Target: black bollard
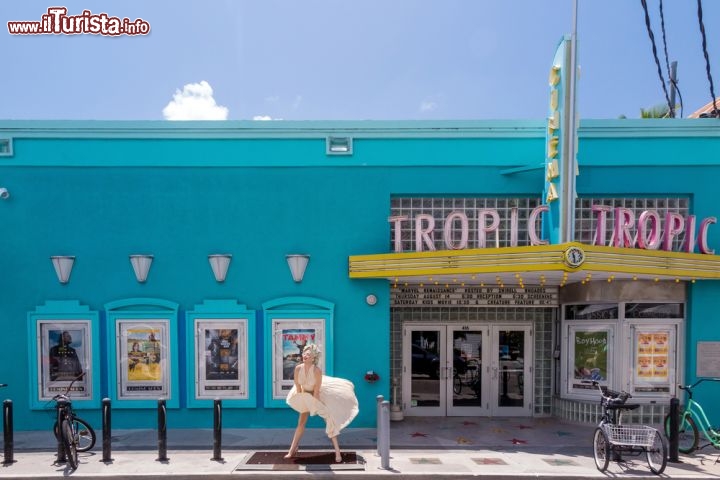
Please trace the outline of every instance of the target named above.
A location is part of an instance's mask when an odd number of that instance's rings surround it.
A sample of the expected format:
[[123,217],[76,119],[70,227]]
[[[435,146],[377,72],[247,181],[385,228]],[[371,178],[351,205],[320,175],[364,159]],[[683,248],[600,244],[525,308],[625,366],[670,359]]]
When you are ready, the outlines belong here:
[[111,457],[111,400],[105,397],[102,401],[102,428],[103,432],[102,443],[102,448],[103,452],[101,461],[105,463],[112,463],[113,459]]
[[56,417],[55,432],[57,443],[57,456],[56,463],[61,464],[66,462],[66,457],[64,447],[62,443],[62,431],[61,433],[63,414],[66,402],[65,400],[57,400],[57,412]]
[[668,460],[675,463],[679,462],[679,398],[673,397],[670,401],[669,424],[669,441]]
[[221,452],[222,436],[222,403],[221,399],[214,399],[214,410],[213,433],[213,456],[211,460],[216,461],[223,461]]
[[3,465],[7,466],[14,462],[14,451],[13,428],[13,411],[12,400],[8,399],[4,401],[3,408],[3,420],[4,442],[4,458]]
[[158,402],[158,457],[156,460],[161,462],[168,461],[167,452],[167,421],[166,400],[160,399]]

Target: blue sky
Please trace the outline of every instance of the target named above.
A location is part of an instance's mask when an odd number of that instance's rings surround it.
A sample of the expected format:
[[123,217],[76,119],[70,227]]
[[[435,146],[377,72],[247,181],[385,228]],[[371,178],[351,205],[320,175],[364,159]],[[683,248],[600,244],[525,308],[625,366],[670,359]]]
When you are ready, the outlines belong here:
[[[557,43],[572,27],[573,0],[152,0],[39,2],[39,0],[3,1],[0,46],[4,61],[0,82],[0,119],[47,119],[158,120],[187,111],[187,107],[226,119],[355,120],[541,119],[546,116],[548,101],[548,73]],[[578,31],[581,74],[577,90],[580,118],[638,118],[640,110],[665,101],[652,53],[640,0],[579,0]],[[695,0],[663,0],[670,61],[678,60],[678,79],[685,106],[684,116],[711,101]],[[69,14],[80,15],[83,10],[148,21],[152,29],[148,36],[50,35],[27,36],[9,35],[6,22],[20,20],[38,21],[50,6],[66,6]],[[715,94],[720,96],[720,0],[702,1]],[[647,0],[664,71],[658,0]]]

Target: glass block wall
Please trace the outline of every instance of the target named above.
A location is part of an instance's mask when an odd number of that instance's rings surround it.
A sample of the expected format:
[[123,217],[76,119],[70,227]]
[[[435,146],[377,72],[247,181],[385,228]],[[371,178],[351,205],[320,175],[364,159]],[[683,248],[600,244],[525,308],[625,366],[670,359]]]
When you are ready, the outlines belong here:
[[[402,223],[400,228],[403,251],[416,251],[413,219],[420,214],[432,215],[435,220],[435,228],[441,230],[443,226],[443,220],[451,213],[457,211],[464,212],[468,218],[469,240],[467,248],[479,248],[478,239],[475,234],[478,230],[478,220],[477,211],[483,209],[496,209],[500,217],[499,234],[499,247],[510,246],[511,212],[513,208],[517,208],[518,216],[518,230],[522,232],[527,231],[527,223],[530,212],[541,204],[541,198],[420,198],[393,197],[391,201],[391,216],[407,216],[409,220]],[[436,250],[445,250],[446,248],[441,235],[434,235],[434,243]],[[520,235],[518,239],[518,246],[526,246],[530,243],[527,235]],[[451,231],[454,237],[460,237],[459,224],[454,224]],[[390,251],[394,251],[394,239],[392,230],[389,236],[390,246]]]
[[[686,198],[665,197],[653,198],[614,198],[579,198],[576,202],[575,240],[587,244],[594,244],[598,218],[598,214],[592,211],[592,205],[602,205],[614,208],[622,207],[631,210],[635,217],[636,222],[642,212],[648,210],[654,210],[658,212],[660,219],[660,230],[664,231],[666,214],[670,212],[688,216],[690,199]],[[605,223],[607,236],[605,245],[611,245],[614,226],[614,216],[611,211],[607,216]],[[673,250],[679,250],[685,239],[685,231],[674,239]],[[637,229],[631,227],[630,234],[637,235]]]
[[[393,197],[391,201],[391,216],[406,216],[408,220],[401,223],[400,231],[403,251],[416,251],[413,218],[420,214],[432,215],[436,223],[435,229],[442,229],[444,219],[454,211],[464,212],[468,218],[469,239],[468,248],[479,248],[478,239],[475,234],[478,230],[478,211],[482,209],[492,209],[497,211],[500,218],[498,246],[503,247],[510,246],[511,210],[516,207],[518,215],[518,231],[523,232],[527,231],[527,221],[531,211],[542,203],[540,198],[513,197],[501,198],[468,197],[454,198],[430,197]],[[592,211],[592,205],[602,205],[614,208],[622,207],[631,210],[635,216],[636,222],[642,211],[653,210],[658,212],[660,219],[660,229],[664,230],[665,216],[670,212],[687,216],[690,212],[690,199],[685,197],[622,198],[608,197],[590,198],[586,197],[576,200],[575,240],[587,244],[594,244],[598,215]],[[611,245],[614,225],[614,212],[609,212],[606,218],[605,225],[607,234],[606,245]],[[685,239],[684,231],[674,239],[673,250],[679,250]],[[433,239],[437,251],[446,249],[441,235],[435,235]],[[518,246],[530,245],[528,235],[519,235]],[[394,250],[393,226],[389,224],[390,251]],[[460,236],[460,227],[457,223],[452,226],[451,232],[455,238]],[[631,234],[636,235],[637,229],[631,227]]]

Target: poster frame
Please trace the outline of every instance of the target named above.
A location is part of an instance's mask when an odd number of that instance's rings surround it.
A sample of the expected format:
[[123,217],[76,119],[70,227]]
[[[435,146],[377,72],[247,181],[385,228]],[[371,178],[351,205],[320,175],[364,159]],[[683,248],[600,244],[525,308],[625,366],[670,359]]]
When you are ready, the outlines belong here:
[[575,373],[576,353],[575,344],[576,334],[580,333],[585,334],[606,334],[605,371],[605,375],[598,379],[599,384],[605,386],[613,386],[616,379],[614,377],[614,354],[616,327],[614,323],[598,324],[589,325],[585,322],[572,321],[566,323],[567,333],[567,359],[566,357],[567,386],[568,392],[582,395],[592,398],[597,398],[597,393],[590,384],[581,384],[581,380],[575,378]]
[[50,341],[67,329],[73,336],[71,347],[75,349],[82,369],[85,375],[72,386],[75,392],[70,394],[76,409],[98,408],[101,402],[100,385],[99,314],[76,300],[64,300],[62,301],[48,301],[43,305],[28,313],[28,334],[30,339],[28,351],[31,381],[29,382],[30,390],[30,408],[34,410],[45,410],[51,403],[54,395],[65,391],[71,380],[51,380],[50,375],[50,367],[49,352],[56,342]]
[[[258,369],[256,351],[256,311],[247,309],[245,305],[240,304],[235,300],[206,300],[201,304],[195,306],[193,310],[186,313],[186,369],[188,382],[187,395],[187,408],[208,408],[213,406],[215,399],[220,399],[224,408],[255,408],[257,403],[256,373]],[[208,386],[220,388],[219,393],[224,388],[237,386],[239,394],[202,394],[204,384],[203,377],[207,378],[204,367],[205,345],[205,331],[209,329],[228,329],[237,329],[237,350],[238,378],[237,382],[208,380]]]
[[269,408],[289,408],[285,401],[287,392],[292,385],[292,380],[284,378],[283,368],[288,360],[283,347],[282,331],[289,332],[295,330],[315,330],[317,345],[322,351],[320,366],[324,374],[333,375],[333,334],[334,304],[320,299],[309,297],[284,297],[264,303],[263,309],[265,336],[265,372],[264,407]]
[[[108,392],[114,408],[156,408],[160,399],[164,400],[167,408],[179,408],[177,356],[177,318],[178,304],[161,299],[147,298],[130,298],[105,304],[107,328],[107,350]],[[150,369],[160,374],[159,380],[151,379],[137,380],[128,378],[129,371],[128,338],[129,334],[137,334],[129,330],[159,332],[154,337],[160,344],[153,349],[153,353],[159,353],[158,369]],[[154,388],[144,395],[133,390],[135,388]],[[151,372],[150,376],[157,375]]]

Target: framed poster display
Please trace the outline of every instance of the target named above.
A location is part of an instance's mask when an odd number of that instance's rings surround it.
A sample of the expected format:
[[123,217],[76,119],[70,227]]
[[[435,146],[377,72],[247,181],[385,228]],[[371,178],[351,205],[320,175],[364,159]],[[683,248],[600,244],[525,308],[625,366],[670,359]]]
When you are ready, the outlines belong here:
[[255,372],[257,368],[255,354],[255,311],[248,310],[234,300],[207,300],[202,304],[196,306],[194,311],[188,312],[186,324],[188,328],[187,342],[188,362],[188,379],[194,379],[193,387],[188,389],[188,407],[212,407],[214,399],[222,399],[224,407],[256,407]]
[[168,370],[170,366],[168,360],[169,344],[168,321],[163,319],[143,319],[139,320],[120,320],[116,322],[117,355],[116,362],[118,373],[117,391],[119,399],[168,397],[170,384]]
[[637,324],[631,326],[634,350],[631,360],[632,364],[631,369],[633,373],[632,394],[670,394],[672,387],[675,383],[675,359],[673,353],[676,349],[675,344],[676,340],[675,325],[663,327],[654,325]]
[[272,378],[274,399],[285,399],[294,383],[293,375],[295,366],[302,361],[302,350],[309,344],[316,344],[322,353],[319,360],[318,365],[322,371],[326,371],[324,358],[326,350],[325,333],[325,319],[297,319],[279,318],[272,320],[271,328],[273,332],[272,356],[273,372]]
[[159,299],[142,298],[116,301],[105,305],[108,324],[108,387],[113,406],[119,408],[146,408],[156,406],[159,399],[164,399],[168,408],[177,408],[179,404],[178,396],[177,349],[176,327],[177,323],[177,304]]
[[614,329],[612,325],[592,327],[576,325],[569,325],[568,330],[568,385],[569,389],[578,393],[585,392],[596,395],[591,384],[582,382],[590,380],[596,380],[602,385],[612,385]]
[[293,384],[293,376],[294,368],[301,360],[302,349],[309,344],[315,343],[321,351],[319,366],[328,375],[332,375],[333,358],[332,332],[334,304],[310,297],[286,297],[263,304],[266,331],[265,378],[269,380],[266,384],[265,393],[265,407],[287,407],[285,400]]
[[51,301],[28,315],[31,338],[35,339],[30,348],[32,371],[36,380],[33,384],[32,408],[45,408],[48,402],[56,395],[68,391],[77,408],[99,406],[99,376],[93,367],[99,364],[99,349],[92,346],[98,346],[98,315],[75,301]]

